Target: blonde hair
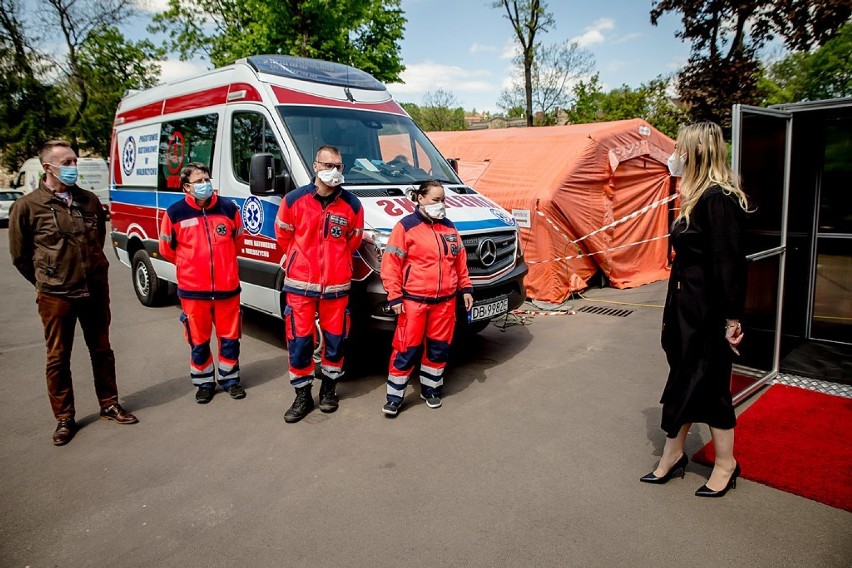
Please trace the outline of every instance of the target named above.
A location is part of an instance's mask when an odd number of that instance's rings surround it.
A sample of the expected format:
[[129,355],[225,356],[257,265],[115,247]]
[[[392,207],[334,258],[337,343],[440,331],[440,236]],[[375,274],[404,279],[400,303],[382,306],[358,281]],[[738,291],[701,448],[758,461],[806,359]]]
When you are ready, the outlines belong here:
[[734,194],[743,210],[748,211],[748,203],[746,195],[739,186],[739,179],[728,164],[727,149],[721,127],[713,122],[702,122],[681,127],[678,133],[675,152],[677,156],[685,155],[684,170],[680,185],[681,207],[677,220],[685,219],[688,225],[690,215],[699,199],[712,186],[719,185],[725,194]]

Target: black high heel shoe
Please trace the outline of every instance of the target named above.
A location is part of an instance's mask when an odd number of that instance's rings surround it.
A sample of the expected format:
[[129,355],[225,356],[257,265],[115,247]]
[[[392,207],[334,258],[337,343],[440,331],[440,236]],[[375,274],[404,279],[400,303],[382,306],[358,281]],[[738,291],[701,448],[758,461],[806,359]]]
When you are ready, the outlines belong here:
[[681,478],[685,477],[685,468],[689,461],[687,456],[684,452],[681,457],[665,475],[658,477],[652,472],[640,478],[641,482],[656,484],[666,484],[675,474],[679,469]]
[[706,484],[699,488],[695,493],[696,496],[705,497],[722,497],[727,493],[729,489],[736,488],[736,482],[737,478],[741,473],[741,469],[739,463],[736,463],[735,469],[723,490],[715,491],[708,488]]

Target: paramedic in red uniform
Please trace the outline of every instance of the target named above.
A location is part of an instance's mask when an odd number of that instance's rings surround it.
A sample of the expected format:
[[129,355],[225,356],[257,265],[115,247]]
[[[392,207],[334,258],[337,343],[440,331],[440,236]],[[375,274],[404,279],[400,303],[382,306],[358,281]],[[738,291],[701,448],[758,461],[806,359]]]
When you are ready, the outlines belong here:
[[314,408],[311,388],[315,372],[313,353],[315,338],[315,320],[318,315],[324,346],[321,363],[320,410],[327,413],[336,411],[339,403],[335,384],[343,375],[343,343],[348,330],[348,302],[352,273],[352,255],[360,247],[363,231],[363,209],[358,198],[340,186],[344,181],[341,156],[337,148],[328,145],[318,148],[313,166],[316,175],[313,182],[288,193],[280,205],[275,226],[278,245],[285,253],[284,265],[286,271],[283,290],[286,294],[284,317],[289,356],[289,378],[297,394],[293,403],[283,416],[287,423],[298,422]]
[[48,394],[57,423],[52,439],[54,445],[65,445],[74,437],[78,428],[75,418],[75,400],[72,382],[71,357],[76,325],[79,320],[91,360],[95,389],[101,410],[99,416],[124,424],[137,423],[138,419],[119,405],[116,381],[115,359],[108,335],[111,319],[107,259],[103,251],[106,233],[104,212],[95,194],[78,187],[77,155],[68,143],[61,140],[51,140],[40,149],[39,155],[45,174],[36,189],[14,203],[9,216],[9,247],[13,263],[20,273],[35,287],[38,312],[42,320],[47,351],[46,378]]
[[204,163],[192,162],[181,170],[181,186],[185,194],[184,198],[168,208],[161,222],[159,250],[163,258],[175,264],[178,290],[182,308],[181,320],[185,328],[185,337],[191,348],[190,377],[193,385],[197,387],[196,403],[208,404],[214,396],[216,383],[216,372],[210,347],[210,341],[214,325],[218,339],[218,383],[233,399],[242,399],[247,395],[240,384],[239,361],[241,329],[240,286],[237,258],[237,237],[243,231],[239,209],[231,200],[219,198],[214,192],[208,167]]
[[466,312],[473,307],[473,290],[467,267],[465,249],[460,235],[451,221],[445,218],[444,189],[439,182],[430,179],[411,192],[411,199],[420,205],[415,211],[398,222],[393,229],[383,256],[381,274],[383,284],[388,293],[389,305],[398,316],[387,382],[387,401],[382,410],[389,417],[397,416],[401,408],[405,389],[419,349],[425,340],[420,366],[421,396],[430,408],[440,408],[444,373],[456,319],[456,296],[461,293]]

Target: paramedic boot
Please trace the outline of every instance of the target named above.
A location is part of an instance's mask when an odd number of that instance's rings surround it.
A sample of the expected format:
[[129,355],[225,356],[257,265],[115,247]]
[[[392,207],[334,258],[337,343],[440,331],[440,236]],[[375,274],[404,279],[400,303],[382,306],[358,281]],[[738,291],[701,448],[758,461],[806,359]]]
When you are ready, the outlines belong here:
[[331,413],[337,410],[339,405],[339,399],[336,393],[336,383],[333,379],[323,376],[319,394],[319,407],[322,412],[327,413]]
[[311,385],[307,385],[296,389],[296,397],[291,407],[285,412],[284,417],[285,422],[289,423],[293,423],[297,422],[306,416],[314,407],[311,391]]

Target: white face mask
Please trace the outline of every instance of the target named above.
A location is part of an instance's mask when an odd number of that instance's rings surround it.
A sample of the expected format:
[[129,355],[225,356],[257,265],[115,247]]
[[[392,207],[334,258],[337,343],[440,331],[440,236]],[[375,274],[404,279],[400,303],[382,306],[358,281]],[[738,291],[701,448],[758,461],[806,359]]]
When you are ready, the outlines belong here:
[[667,164],[671,177],[682,177],[684,173],[685,161],[685,157],[679,154],[675,153],[668,158]]
[[318,171],[317,176],[327,187],[335,187],[343,183],[344,183],[344,176],[338,169],[334,168],[331,169]]
[[445,215],[446,208],[444,202],[439,202],[431,204],[422,206],[425,213],[430,217],[434,219],[443,219]]

